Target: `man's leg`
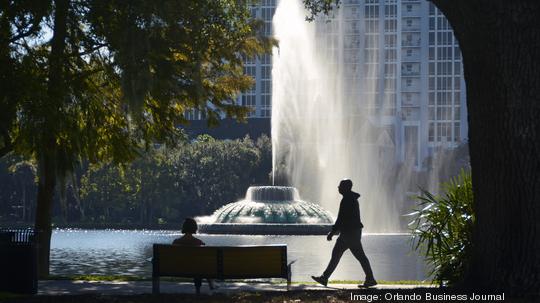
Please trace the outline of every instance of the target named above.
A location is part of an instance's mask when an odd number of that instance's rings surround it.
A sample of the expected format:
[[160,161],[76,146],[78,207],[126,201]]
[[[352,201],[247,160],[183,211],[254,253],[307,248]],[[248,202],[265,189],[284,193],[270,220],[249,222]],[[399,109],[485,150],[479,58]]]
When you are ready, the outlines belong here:
[[366,281],[375,281],[375,280],[370,263],[364,251],[363,247],[361,243],[361,230],[358,234],[354,234],[347,238],[348,245],[352,253],[358,261],[359,261],[366,276]]
[[340,235],[336,241],[336,243],[332,251],[332,254],[331,259],[326,269],[323,274],[323,277],[327,279],[327,281],[337,266],[343,254],[348,248],[347,244],[344,240],[343,236]]

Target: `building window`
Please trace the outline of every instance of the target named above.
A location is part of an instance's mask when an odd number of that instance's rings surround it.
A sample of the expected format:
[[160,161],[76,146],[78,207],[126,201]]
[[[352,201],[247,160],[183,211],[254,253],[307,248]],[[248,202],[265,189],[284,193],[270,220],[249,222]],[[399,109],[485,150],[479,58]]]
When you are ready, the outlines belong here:
[[435,74],[435,63],[431,63],[431,61],[428,66],[428,71],[430,76],[436,75]]
[[459,62],[455,62],[457,63],[454,63],[454,75],[459,76],[461,73],[461,64]]
[[406,8],[407,12],[412,12],[412,5],[406,5]]
[[388,78],[384,79],[384,87],[385,91],[391,91],[391,92],[395,91],[395,82],[396,82],[394,78]]
[[379,24],[378,20],[367,20],[366,23],[366,33],[378,33],[379,29]]
[[435,138],[435,123],[430,123],[429,126],[429,130],[428,141],[430,142],[434,142]]
[[394,35],[385,35],[385,47],[396,47],[396,45],[397,37]]
[[395,78],[396,74],[396,65],[394,64],[385,64],[384,69],[384,74],[386,78]]
[[461,104],[460,92],[455,92],[454,95],[454,104]]
[[459,47],[455,47],[454,50],[454,59],[457,60],[461,60],[461,55]]
[[431,106],[429,108],[429,120],[435,120],[435,107]]
[[364,11],[366,19],[367,18],[378,18],[379,16],[379,6],[377,5],[366,5]]
[[397,9],[395,5],[385,5],[385,16],[388,17],[395,17]]
[[397,30],[397,20],[393,19],[389,20],[385,20],[384,23],[385,24],[384,28],[385,32],[396,32]]
[[395,62],[397,58],[397,51],[395,49],[391,49],[389,50],[385,50],[385,61],[388,62]]
[[461,115],[460,111],[460,107],[459,106],[455,106],[457,107],[454,107],[454,119],[452,120],[459,121],[460,121]]
[[379,62],[379,54],[378,50],[366,50],[365,53],[365,61],[368,62],[374,63]]
[[454,140],[455,142],[459,142],[461,140],[460,131],[460,123],[456,122],[455,124],[454,122]]
[[435,5],[431,2],[429,2],[429,14],[431,15],[435,15],[436,10]]
[[435,30],[435,19],[433,18],[429,18],[429,30]]
[[378,48],[379,40],[379,36],[377,35],[367,35],[366,34],[365,39],[366,48]]
[[271,87],[271,81],[261,81],[261,93],[263,94],[267,94],[271,93],[272,88]]

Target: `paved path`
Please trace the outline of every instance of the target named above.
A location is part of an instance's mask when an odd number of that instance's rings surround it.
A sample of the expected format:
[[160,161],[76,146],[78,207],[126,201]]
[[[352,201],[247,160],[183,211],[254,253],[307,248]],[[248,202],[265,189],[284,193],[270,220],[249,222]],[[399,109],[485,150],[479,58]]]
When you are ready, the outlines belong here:
[[[85,294],[127,295],[134,294],[147,294],[152,292],[152,285],[151,281],[130,281],[126,282],[120,281],[80,281],[58,280],[45,280],[39,282],[39,290],[38,294],[42,295]],[[212,293],[228,293],[242,291],[256,292],[257,291],[286,291],[286,284],[264,283],[223,282],[218,284],[219,288]],[[162,293],[194,293],[195,289],[193,283],[183,282],[170,282],[162,281],[160,289]],[[328,288],[319,285],[309,284],[293,284],[290,290],[327,290],[331,289],[340,290],[354,290],[358,289],[356,284],[329,284]],[[421,287],[430,287],[425,285],[377,285],[376,288],[383,289],[405,289]],[[201,293],[211,294],[206,281],[201,288]]]

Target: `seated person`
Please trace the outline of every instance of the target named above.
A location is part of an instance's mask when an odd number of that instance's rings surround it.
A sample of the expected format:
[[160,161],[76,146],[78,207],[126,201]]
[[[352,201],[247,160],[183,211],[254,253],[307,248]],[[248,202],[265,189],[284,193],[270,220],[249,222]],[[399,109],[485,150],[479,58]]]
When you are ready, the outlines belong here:
[[[181,232],[184,234],[183,236],[174,240],[172,244],[174,245],[191,246],[202,246],[206,244],[203,241],[193,236],[197,231],[198,227],[196,221],[191,218],[186,218],[183,224]],[[196,289],[196,293],[200,295],[200,288],[202,284],[202,280],[199,278],[195,278],[194,282]],[[207,279],[210,289],[212,290],[216,288],[213,283],[212,279]]]

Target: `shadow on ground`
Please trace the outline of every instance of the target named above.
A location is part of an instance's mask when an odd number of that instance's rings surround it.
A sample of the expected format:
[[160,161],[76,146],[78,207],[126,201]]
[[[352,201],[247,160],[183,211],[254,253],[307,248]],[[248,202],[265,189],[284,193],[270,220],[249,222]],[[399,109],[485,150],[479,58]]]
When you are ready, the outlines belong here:
[[510,298],[506,294],[502,297],[503,293],[491,292],[478,293],[453,289],[416,288],[412,289],[370,289],[348,290],[333,290],[329,289],[313,290],[276,291],[254,292],[223,293],[205,294],[198,296],[191,294],[167,294],[153,295],[149,294],[127,295],[101,295],[97,294],[67,295],[50,295],[24,296],[2,300],[0,302],[29,303],[45,302],[50,303],[127,303],[202,302],[233,302],[237,303],[258,302],[286,303],[313,302],[538,302],[540,298]]

